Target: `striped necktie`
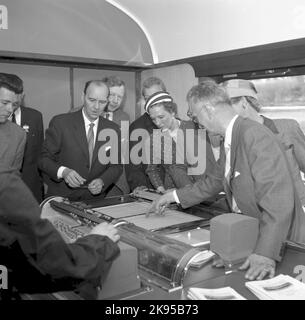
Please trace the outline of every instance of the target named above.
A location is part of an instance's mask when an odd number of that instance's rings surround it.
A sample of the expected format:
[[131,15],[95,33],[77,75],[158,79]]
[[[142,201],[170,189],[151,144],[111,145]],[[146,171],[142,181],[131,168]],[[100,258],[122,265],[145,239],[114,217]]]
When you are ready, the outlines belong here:
[[94,147],[94,133],[93,128],[95,124],[94,123],[90,123],[87,137],[88,143],[89,159],[90,168],[91,168],[92,162],[93,153]]

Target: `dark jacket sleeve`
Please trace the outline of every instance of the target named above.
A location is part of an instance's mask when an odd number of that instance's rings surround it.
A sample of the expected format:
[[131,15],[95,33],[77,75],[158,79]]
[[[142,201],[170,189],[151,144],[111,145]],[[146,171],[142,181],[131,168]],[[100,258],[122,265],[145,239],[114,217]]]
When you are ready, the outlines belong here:
[[40,219],[40,209],[36,201],[29,190],[16,173],[6,172],[0,169],[0,246],[8,246],[17,241],[29,262],[42,272],[49,275],[54,279],[58,279],[66,277],[75,278],[81,280],[92,280],[99,281],[100,277],[108,270],[119,251],[118,245],[107,237],[96,235],[89,235],[79,239],[74,244],[66,244],[60,235],[48,220]]
[[138,157],[138,150],[143,159],[144,159],[145,146],[144,145],[145,140],[149,135],[147,132],[147,137],[142,137],[142,140],[140,139],[137,140],[131,139],[133,131],[137,129],[142,129],[137,127],[133,125],[135,124],[131,124],[129,130],[130,135],[129,138],[129,164],[125,166],[126,172],[126,178],[132,192],[136,187],[143,186],[150,188],[152,188],[149,178],[146,174],[147,164],[143,163],[136,163],[134,157],[136,154]]
[[50,176],[53,180],[58,181],[57,174],[60,165],[58,161],[58,157],[60,152],[62,135],[61,130],[61,126],[57,124],[59,123],[56,117],[50,121],[49,127],[46,131],[46,135],[42,148],[41,156],[39,160],[39,166],[40,170]]
[[[110,161],[108,165],[107,170],[104,170],[104,171],[99,178],[101,178],[104,184],[103,189],[107,189],[110,185],[116,182],[119,178],[123,171],[121,147],[122,142],[121,139],[121,135],[120,128],[115,123],[111,122],[110,122],[112,127],[110,128],[116,133],[114,138],[117,139],[117,143],[113,144],[109,150],[110,151],[108,151],[102,147],[102,148],[98,151],[102,153],[104,152],[106,156],[109,155],[110,159]],[[110,156],[113,155],[113,158]],[[100,161],[100,157],[99,155],[99,159]],[[102,152],[100,151],[105,150]]]
[[41,150],[44,139],[44,130],[42,114],[40,113],[38,113],[37,120],[37,133],[38,131],[37,143],[39,147],[40,151]]
[[177,195],[182,207],[187,208],[200,203],[201,202],[208,200],[215,197],[217,195],[223,190],[223,178],[216,170],[205,174],[197,181],[194,184],[186,186],[177,190]]

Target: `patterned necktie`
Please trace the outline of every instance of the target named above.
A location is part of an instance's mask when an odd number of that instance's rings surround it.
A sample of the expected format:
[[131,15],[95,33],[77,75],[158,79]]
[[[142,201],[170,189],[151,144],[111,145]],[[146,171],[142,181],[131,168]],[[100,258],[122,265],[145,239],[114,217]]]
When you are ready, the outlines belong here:
[[13,111],[11,118],[11,122],[13,123],[16,123],[16,119],[15,114]]
[[95,124],[94,123],[90,123],[87,137],[88,143],[89,159],[90,168],[91,168],[93,152],[94,148],[94,133],[93,128]]

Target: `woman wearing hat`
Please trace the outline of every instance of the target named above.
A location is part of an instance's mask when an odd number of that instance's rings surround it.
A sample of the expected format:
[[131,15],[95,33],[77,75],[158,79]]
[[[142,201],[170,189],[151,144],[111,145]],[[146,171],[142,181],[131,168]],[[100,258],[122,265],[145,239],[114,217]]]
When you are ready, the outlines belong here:
[[190,166],[187,161],[186,150],[186,129],[190,129],[195,130],[195,137],[197,132],[194,122],[181,120],[177,116],[177,106],[172,97],[166,91],[161,91],[150,96],[147,100],[145,105],[145,109],[153,122],[157,127],[147,140],[145,144],[146,158],[148,165],[146,172],[149,177],[152,184],[157,191],[163,193],[168,189],[182,187],[194,183],[199,176],[189,175],[188,170]]

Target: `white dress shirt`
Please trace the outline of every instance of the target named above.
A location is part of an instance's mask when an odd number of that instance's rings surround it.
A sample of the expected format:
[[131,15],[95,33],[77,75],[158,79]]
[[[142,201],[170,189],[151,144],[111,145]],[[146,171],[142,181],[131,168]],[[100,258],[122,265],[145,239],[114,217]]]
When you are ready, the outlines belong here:
[[[231,149],[232,135],[233,127],[235,122],[238,117],[238,114],[231,119],[231,120],[226,130],[225,134],[224,147],[226,154],[225,173],[225,178],[229,181],[230,175],[229,177],[231,167],[230,163],[231,153]],[[232,211],[235,212],[240,212],[239,208],[238,208],[235,200],[233,194],[232,195]]]
[[235,115],[231,120],[226,130],[225,134],[224,147],[226,154],[225,173],[225,177],[227,178],[229,177],[227,177],[230,171],[230,164],[231,150],[232,132],[234,124],[238,116],[239,115]]
[[[21,126],[21,110],[19,106],[14,112],[15,116],[15,120],[17,125]],[[8,119],[11,121],[12,121],[12,116]]]

